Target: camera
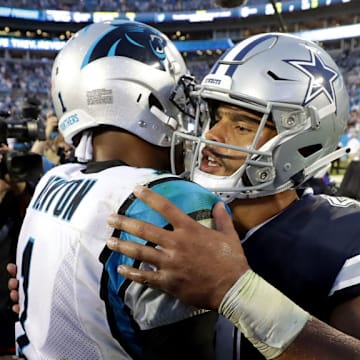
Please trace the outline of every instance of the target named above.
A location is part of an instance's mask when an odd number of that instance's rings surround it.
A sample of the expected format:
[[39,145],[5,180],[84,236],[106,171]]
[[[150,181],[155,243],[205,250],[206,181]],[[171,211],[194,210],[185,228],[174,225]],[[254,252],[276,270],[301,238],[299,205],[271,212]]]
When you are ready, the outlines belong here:
[[[22,150],[18,150],[0,151],[0,178],[4,178],[7,173],[9,176],[11,181],[18,182],[22,181],[37,182],[43,173],[42,159],[41,155],[29,152],[26,147]],[[11,114],[3,111],[0,115],[0,144],[8,145],[7,138],[14,138],[18,142],[26,144],[37,139],[44,140],[45,138],[45,130],[39,120],[29,119],[20,119],[20,120],[11,118]]]

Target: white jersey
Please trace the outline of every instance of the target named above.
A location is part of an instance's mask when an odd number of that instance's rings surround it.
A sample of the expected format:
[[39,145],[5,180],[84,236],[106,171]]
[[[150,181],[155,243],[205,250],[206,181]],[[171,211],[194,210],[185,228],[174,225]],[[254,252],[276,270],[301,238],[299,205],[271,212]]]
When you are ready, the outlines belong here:
[[[59,166],[46,173],[39,183],[27,211],[18,243],[17,257],[21,318],[16,327],[16,337],[19,353],[29,359],[103,360],[141,358],[142,343],[138,336],[138,330],[146,330],[173,323],[205,312],[196,308],[187,306],[160,291],[126,280],[116,272],[117,265],[124,263],[134,266],[145,266],[119,253],[114,253],[106,247],[106,242],[112,235],[146,244],[144,240],[113,229],[106,222],[110,213],[120,213],[143,219],[163,227],[169,226],[166,220],[132,195],[135,184],[146,184],[156,191],[168,197],[185,211],[209,226],[212,221],[210,217],[212,207],[218,198],[197,185],[168,174],[160,174],[153,170],[119,166],[119,162],[93,163],[95,169],[78,164],[70,164]],[[99,170],[99,164],[108,165]]]

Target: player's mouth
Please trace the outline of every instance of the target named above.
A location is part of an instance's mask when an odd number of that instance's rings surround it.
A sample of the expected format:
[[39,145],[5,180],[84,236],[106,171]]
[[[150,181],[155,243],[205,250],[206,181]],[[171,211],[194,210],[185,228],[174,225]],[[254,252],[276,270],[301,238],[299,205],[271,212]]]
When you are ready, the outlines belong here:
[[202,151],[202,157],[200,166],[200,170],[210,174],[222,176],[226,170],[224,169],[228,168],[229,164],[224,163],[224,161],[237,161],[237,168],[245,161],[247,157],[247,153],[242,151],[237,151],[230,153],[229,152],[223,153],[215,151],[213,147],[206,146]]
[[200,166],[200,170],[206,172],[206,173],[215,174],[221,169],[223,165],[220,158],[222,154],[218,154],[213,151],[209,148],[205,147],[202,152],[202,157]]

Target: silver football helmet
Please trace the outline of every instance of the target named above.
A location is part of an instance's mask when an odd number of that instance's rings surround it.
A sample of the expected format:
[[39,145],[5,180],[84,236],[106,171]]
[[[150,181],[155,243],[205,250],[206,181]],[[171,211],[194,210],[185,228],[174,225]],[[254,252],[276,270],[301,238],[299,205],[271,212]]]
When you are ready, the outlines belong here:
[[110,125],[124,129],[155,145],[166,147],[170,146],[173,131],[182,127],[182,119],[180,109],[168,98],[180,78],[187,73],[185,62],[173,43],[165,35],[154,28],[144,24],[132,21],[108,21],[90,25],[82,29],[71,38],[57,56],[54,62],[52,73],[52,98],[56,113],[59,119],[59,128],[67,142],[71,144],[75,135],[87,129],[102,125]]
[[[181,136],[194,144],[190,151],[193,155],[190,167],[190,178],[196,182],[217,193],[227,202],[235,198],[251,198],[271,195],[291,188],[295,188],[329,165],[331,161],[341,156],[345,150],[335,151],[348,119],[349,105],[348,94],[340,71],[330,55],[315,43],[291,35],[279,33],[268,33],[253,36],[236,45],[221,57],[193,94],[199,101],[195,130],[196,136],[175,132],[174,139]],[[206,110],[199,108],[215,102],[225,103],[257,111],[263,115],[251,147],[243,148],[204,139],[204,135],[209,128],[211,117]],[[238,150],[246,154],[246,159],[241,167],[230,176],[220,176],[212,175],[200,170],[201,151],[205,144]],[[270,119],[274,124],[277,133],[273,138],[261,146],[257,145],[261,131]]]

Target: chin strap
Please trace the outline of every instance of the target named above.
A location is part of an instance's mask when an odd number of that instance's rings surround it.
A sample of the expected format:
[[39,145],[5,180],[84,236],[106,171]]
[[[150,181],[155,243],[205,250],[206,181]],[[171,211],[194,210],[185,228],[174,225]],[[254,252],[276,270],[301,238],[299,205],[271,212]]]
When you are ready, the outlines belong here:
[[78,145],[75,150],[75,155],[79,163],[86,163],[92,160],[93,158],[92,136],[92,131],[84,131],[81,137],[81,139]]

